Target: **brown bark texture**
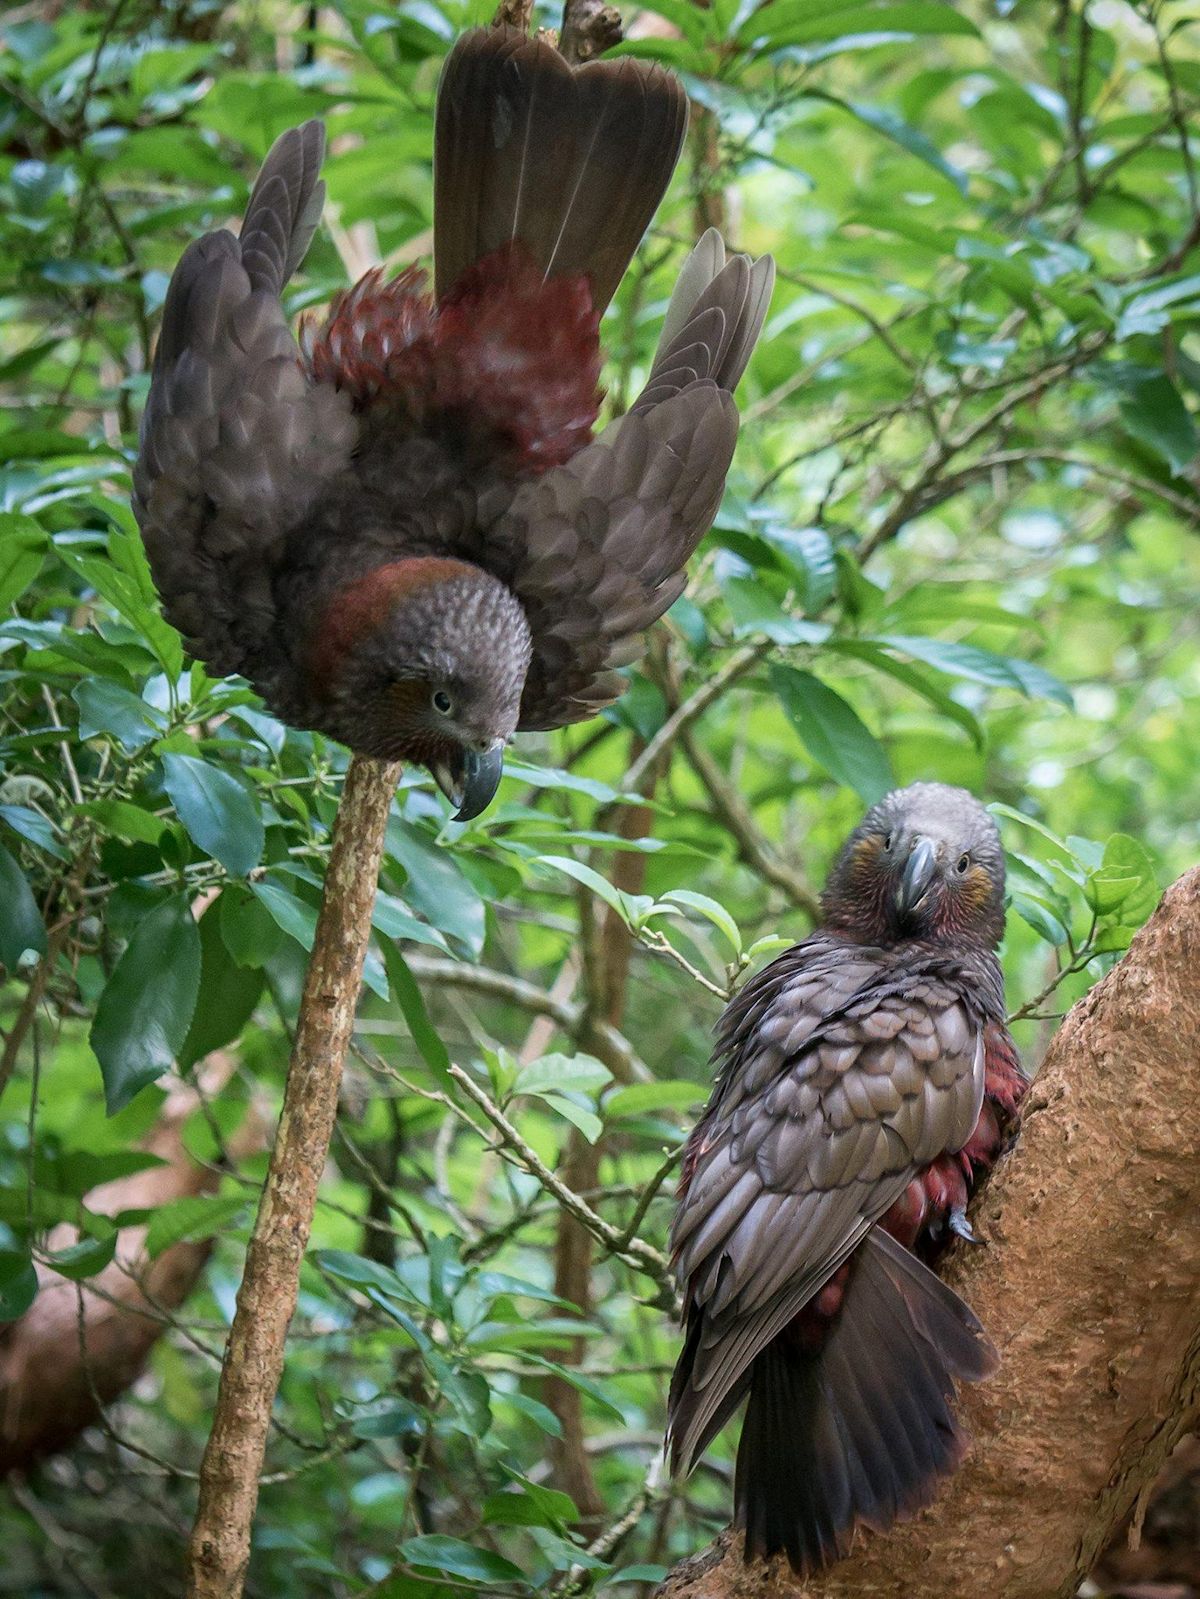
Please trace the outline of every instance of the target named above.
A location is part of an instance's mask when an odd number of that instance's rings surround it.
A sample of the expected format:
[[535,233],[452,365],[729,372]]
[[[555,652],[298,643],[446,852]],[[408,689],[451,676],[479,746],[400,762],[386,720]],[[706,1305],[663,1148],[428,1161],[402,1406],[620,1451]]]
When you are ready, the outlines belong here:
[[[79,1286],[46,1267],[38,1267],[39,1293],[26,1314],[0,1332],[0,1476],[25,1469],[43,1456],[64,1448],[97,1419],[101,1406],[119,1397],[136,1380],[154,1344],[167,1329],[169,1315],[183,1303],[203,1269],[211,1249],[211,1240],[185,1240],[168,1247],[151,1260],[144,1253],[146,1226],[121,1228],[113,1262]],[[195,1089],[180,1083],[172,1089],[144,1148],[165,1163],[103,1185],[86,1195],[87,1209],[99,1215],[144,1209],[216,1190],[220,1173],[191,1159],[183,1143],[183,1126],[200,1102]],[[262,1148],[266,1131],[253,1109],[228,1147],[235,1159]],[[219,1091],[235,1068],[231,1056],[217,1053],[197,1071],[206,1095]],[[77,1230],[65,1224],[52,1230],[44,1244],[48,1251],[59,1251],[79,1241]]]
[[310,1235],[317,1195],[336,1115],[342,1070],[353,1029],[390,804],[401,771],[398,765],[355,756],[349,768],[335,826],[320,913],[303,992],[278,1129],[250,1243],[223,1366],[210,1437],[201,1463],[199,1500],[188,1560],[187,1599],[239,1599],[249,1559],[251,1530],[272,1407],[283,1368],[287,1331],[297,1298],[300,1267]]
[[677,1567],[658,1591],[658,1599],[943,1599],[950,1592],[1004,1599],[1067,1599],[1093,1567],[1116,1525],[1149,1490],[1175,1444],[1200,1414],[1200,1016],[1200,868],[1176,882],[1122,961],[1067,1015],[1031,1092],[1022,1140],[989,1185],[972,1219],[987,1248],[956,1247],[944,1274],[976,1310],[1003,1355],[997,1376],[961,1394],[961,1411],[975,1440],[967,1460],[930,1511],[885,1535],[864,1534],[849,1559],[803,1584],[782,1563],[742,1565],[735,1533]]

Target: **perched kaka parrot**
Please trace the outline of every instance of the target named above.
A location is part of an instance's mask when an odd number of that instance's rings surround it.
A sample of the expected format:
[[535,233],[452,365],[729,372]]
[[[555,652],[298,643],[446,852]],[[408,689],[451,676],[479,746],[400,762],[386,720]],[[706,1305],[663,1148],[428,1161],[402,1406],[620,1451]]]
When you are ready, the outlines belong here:
[[968,1231],[962,1211],[975,1181],[1013,1137],[1026,1082],[1004,1023],[1003,977],[996,956],[1004,919],[1004,857],[989,813],[962,789],[924,783],[891,793],[874,807],[846,842],[823,893],[821,927],[746,983],[719,1022],[715,1090],[688,1144],[671,1242],[685,1304],[686,1340],[671,1385],[668,1440],[675,1469],[688,1469],[748,1395],[736,1466],[735,1521],[745,1531],[747,1558],[784,1554],[802,1575],[845,1552],[857,1524],[880,1529],[927,1503],[967,1446],[951,1408],[954,1379],[979,1380],[998,1358],[971,1310],[909,1250],[932,1253],[951,1227]]
[[771,260],[728,259],[718,234],[706,233],[681,269],[646,385],[628,413],[591,438],[601,398],[599,322],[669,182],[685,135],[687,96],[671,73],[631,58],[571,67],[549,44],[506,27],[468,32],[448,55],[438,90],[435,139],[433,293],[415,268],[388,282],[374,271],[337,298],[322,329],[307,328],[300,351],[279,301],[322,213],[323,126],[313,121],[280,136],[258,176],[239,238],[220,230],[190,245],[168,290],[134,478],[134,506],[166,613],[212,671],[244,674],[286,722],[329,734],[359,752],[425,764],[465,820],[485,808],[499,783],[504,745],[515,729],[551,729],[588,717],[620,695],[645,631],[683,591],[686,563],[717,512],[739,425],[732,395],[760,331],[774,280]]

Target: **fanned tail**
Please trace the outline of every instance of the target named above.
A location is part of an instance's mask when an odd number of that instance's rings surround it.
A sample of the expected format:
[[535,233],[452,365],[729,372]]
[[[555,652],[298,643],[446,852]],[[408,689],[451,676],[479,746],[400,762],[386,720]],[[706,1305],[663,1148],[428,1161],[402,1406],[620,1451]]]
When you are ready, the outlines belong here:
[[466,33],[448,55],[439,85],[435,133],[434,206],[435,289],[440,300],[476,261],[516,242],[547,277],[588,276],[596,315],[608,305],[666,189],[679,156],[687,120],[687,98],[677,78],[660,68],[629,58],[570,66],[553,47],[510,26]]
[[[785,1554],[794,1570],[807,1574],[846,1553],[856,1525],[881,1530],[932,1501],[941,1479],[959,1464],[969,1441],[952,1410],[955,1380],[979,1381],[995,1369],[997,1355],[967,1304],[902,1247],[876,1228],[857,1251],[842,1310],[819,1349],[783,1330],[758,1354],[749,1370],[749,1399],[738,1450],[735,1484],[735,1522],[745,1533],[747,1558]],[[695,1457],[729,1417],[745,1389],[744,1379],[732,1388],[699,1438],[689,1436],[686,1411],[689,1392],[686,1347],[673,1388],[672,1439],[686,1462]]]

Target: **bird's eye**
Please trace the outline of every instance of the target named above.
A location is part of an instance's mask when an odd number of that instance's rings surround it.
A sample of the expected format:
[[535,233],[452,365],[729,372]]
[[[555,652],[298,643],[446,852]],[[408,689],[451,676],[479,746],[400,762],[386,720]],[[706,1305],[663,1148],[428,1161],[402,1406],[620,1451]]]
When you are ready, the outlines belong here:
[[961,874],[965,873],[968,869],[971,863],[970,854],[964,853],[960,857],[957,863],[957,871]]
[[442,689],[436,689],[432,695],[432,704],[439,713],[448,717],[453,711],[453,701],[449,693]]
[[885,852],[891,850],[893,842],[893,835],[890,831],[885,837],[883,845]]

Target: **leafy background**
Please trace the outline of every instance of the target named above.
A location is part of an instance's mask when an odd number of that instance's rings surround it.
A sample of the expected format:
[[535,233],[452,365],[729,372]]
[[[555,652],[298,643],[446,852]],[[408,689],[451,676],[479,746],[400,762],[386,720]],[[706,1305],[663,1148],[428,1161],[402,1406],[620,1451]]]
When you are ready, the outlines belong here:
[[[629,12],[630,50],[681,70],[695,103],[688,154],[605,326],[611,408],[637,391],[683,251],[708,222],[781,266],[768,327],[740,394],[746,425],[721,519],[620,706],[582,729],[521,741],[494,809],[464,830],[419,773],[397,793],[361,1017],[272,1436],[248,1594],[648,1593],[655,1575],[722,1525],[730,1494],[730,1439],[689,1484],[669,1492],[653,1472],[676,1337],[662,1257],[679,1144],[705,1092],[710,1025],[743,971],[807,930],[830,855],[864,808],[894,783],[937,776],[995,801],[1012,868],[1005,964],[1020,1042],[1033,1068],[1061,1011],[1116,959],[1166,883],[1200,854],[1194,753],[1200,705],[1197,397],[1200,393],[1200,247],[1193,126],[1200,101],[1200,29],[1181,3],[889,0],[664,0]],[[256,165],[281,129],[315,114],[328,119],[330,205],[291,302],[315,306],[374,261],[403,266],[429,251],[431,110],[440,57],[484,9],[447,0],[124,4],[11,7],[0,29],[0,958],[0,1307],[13,1337],[41,1282],[64,1284],[81,1319],[105,1302],[117,1228],[94,1187],[155,1164],[144,1150],[191,1079],[182,1140],[209,1173],[208,1192],[118,1206],[121,1225],[146,1224],[149,1266],[198,1239],[219,1239],[185,1309],[153,1308],[161,1332],[145,1374],[70,1451],[0,1491],[1,1592],[42,1595],[173,1593],[272,1108],[277,1105],[345,752],[273,721],[243,684],[209,679],[159,617],[127,500],[137,421],[167,276],[188,238],[240,215]],[[546,1171],[583,1197],[584,1225],[567,1218]]]

